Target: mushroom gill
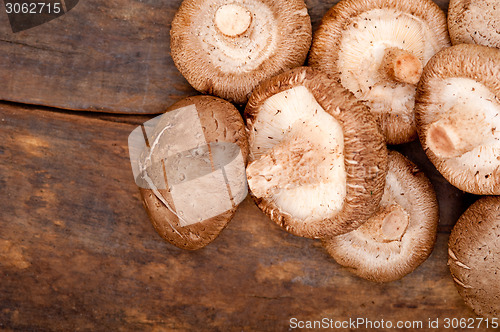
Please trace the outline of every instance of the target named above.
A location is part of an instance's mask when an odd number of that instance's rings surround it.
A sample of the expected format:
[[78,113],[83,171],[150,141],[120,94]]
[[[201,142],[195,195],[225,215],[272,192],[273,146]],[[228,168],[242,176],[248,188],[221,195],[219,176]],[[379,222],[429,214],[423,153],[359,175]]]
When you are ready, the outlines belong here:
[[448,11],[448,24],[451,40],[454,45],[463,43],[483,45],[486,46],[500,48],[500,2],[497,0],[483,0],[479,1],[461,0],[450,0]]

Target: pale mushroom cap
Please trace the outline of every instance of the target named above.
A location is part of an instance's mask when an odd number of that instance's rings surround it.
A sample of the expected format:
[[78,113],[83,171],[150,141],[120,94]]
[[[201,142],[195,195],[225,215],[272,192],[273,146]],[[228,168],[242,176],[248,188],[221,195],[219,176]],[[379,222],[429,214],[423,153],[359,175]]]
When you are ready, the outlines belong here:
[[186,98],[172,105],[153,127],[145,126],[145,131],[150,133],[149,146],[144,151],[139,163],[143,170],[140,177],[147,185],[140,187],[143,203],[155,229],[164,239],[181,248],[193,250],[201,248],[212,242],[227,225],[232,218],[238,205],[247,195],[245,168],[248,152],[248,145],[243,120],[237,109],[230,103],[222,99],[209,96],[196,96]]
[[340,264],[347,267],[349,271],[363,278],[378,282],[385,282],[397,280],[410,273],[426,260],[432,251],[434,246],[439,218],[439,210],[437,200],[432,185],[423,172],[419,170],[417,166],[400,154],[392,151],[389,155],[388,172],[384,192],[378,211],[364,224],[352,232],[331,238],[325,238],[322,243],[331,256]]
[[418,88],[415,111],[419,137],[426,154],[442,175],[453,185],[461,190],[480,195],[500,195],[500,50],[476,45],[461,44],[443,50],[430,60],[425,68]]
[[448,264],[457,288],[464,301],[480,316],[494,318],[500,317],[500,285],[499,281],[500,275],[500,197],[483,197],[471,206],[460,218],[451,233],[449,241],[449,257]]
[[252,91],[261,81],[288,69],[302,65],[305,61],[312,37],[310,18],[304,0],[234,0],[185,0],[181,5],[172,23],[170,44],[173,61],[181,73],[194,88],[203,93],[212,94],[239,104],[245,103]]
[[247,173],[249,187],[257,204],[271,219],[290,233],[304,237],[317,238],[335,234],[342,234],[358,227],[375,211],[382,194],[386,170],[386,148],[375,122],[367,107],[357,101],[353,95],[323,73],[306,67],[301,67],[281,74],[264,82],[256,88],[247,105],[245,112],[250,149],[250,155]]
[[[410,141],[416,138],[416,131],[413,112],[416,87],[422,68],[435,53],[450,45],[445,16],[436,4],[430,0],[397,1],[393,0],[342,0],[328,11],[315,34],[309,57],[309,65],[331,74],[358,98],[367,104],[375,115],[387,142],[391,144],[398,144]],[[390,50],[401,50],[400,54],[392,61]],[[394,66],[401,71],[403,75],[394,75]]]
[[486,46],[500,48],[500,0],[450,0],[448,12],[448,26],[451,40],[454,45],[463,43],[483,45]]

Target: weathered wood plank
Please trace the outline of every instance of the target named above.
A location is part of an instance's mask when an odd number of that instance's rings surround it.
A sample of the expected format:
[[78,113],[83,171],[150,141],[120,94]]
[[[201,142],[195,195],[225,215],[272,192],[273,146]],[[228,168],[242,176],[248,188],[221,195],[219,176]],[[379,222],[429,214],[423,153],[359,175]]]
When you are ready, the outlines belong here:
[[[13,34],[3,8],[0,15],[0,99],[29,104],[42,105],[74,110],[84,110],[144,114],[160,113],[178,99],[195,93],[175,67],[169,55],[169,25],[182,0],[157,1],[117,0],[106,1],[89,0],[81,2],[66,15],[40,26]],[[325,12],[338,1],[307,0],[307,4],[315,30]],[[445,8],[447,1],[435,1]]]
[[0,99],[32,104],[46,105],[67,109],[92,110],[125,113],[160,113],[174,101],[194,92],[176,69],[169,55],[169,25],[181,0],[161,1],[145,1],[113,0],[104,2],[92,0],[82,1],[72,10],[62,17],[32,29],[12,34],[5,14],[0,15],[0,81],[4,83],[0,92]]
[[[0,326],[2,330],[218,330],[288,331],[291,317],[301,320],[346,320],[351,319],[427,321],[431,318],[475,317],[457,294],[447,267],[447,231],[454,221],[445,213],[436,248],[430,258],[413,273],[399,281],[386,284],[376,284],[354,277],[335,263],[320,246],[319,242],[290,235],[268,220],[247,197],[226,230],[210,246],[195,252],[182,251],[164,242],[154,231],[141,204],[132,176],[126,143],[128,135],[135,127],[134,117],[55,112],[0,104]],[[412,144],[401,148],[430,173],[443,201],[448,199],[447,193],[461,201],[463,196],[446,185],[432,170]]]

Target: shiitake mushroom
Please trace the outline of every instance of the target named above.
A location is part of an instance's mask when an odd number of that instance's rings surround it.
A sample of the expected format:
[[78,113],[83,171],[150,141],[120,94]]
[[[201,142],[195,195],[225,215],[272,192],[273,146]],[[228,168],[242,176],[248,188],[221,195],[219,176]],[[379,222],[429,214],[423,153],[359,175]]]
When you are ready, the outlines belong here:
[[450,46],[445,15],[439,7],[431,0],[342,0],[329,10],[324,16],[318,29],[314,35],[309,57],[309,65],[329,73],[358,98],[367,104],[376,118],[388,144],[399,144],[411,141],[417,137],[414,116],[414,97],[422,69],[430,58],[441,49]]
[[383,196],[377,211],[368,221],[355,230],[346,234],[323,239],[323,244],[331,256],[340,264],[356,275],[369,280],[379,282],[387,282],[397,280],[412,272],[429,257],[433,249],[436,238],[439,215],[438,202],[433,188],[430,182],[423,172],[413,163],[398,152],[390,151],[389,156],[388,171]]
[[500,312],[500,196],[487,196],[478,200],[464,212],[452,230],[449,241],[449,257],[448,264],[454,281],[459,292],[466,304],[470,307],[480,316],[492,318],[499,318]]
[[201,248],[212,242],[227,225],[232,218],[238,205],[247,195],[245,168],[248,151],[248,146],[242,117],[232,104],[222,99],[210,96],[196,96],[186,98],[174,104],[156,121],[154,126],[145,126],[149,142],[138,160],[138,177],[135,181],[139,186],[144,206],[156,231],[167,241],[181,248],[193,250]]
[[276,76],[260,84],[254,91],[245,109],[250,153],[247,174],[249,188],[258,206],[276,223],[292,234],[312,238],[317,238],[345,233],[359,227],[375,212],[382,196],[386,173],[387,153],[383,138],[369,109],[339,84],[323,73],[308,67],[300,67]]
[[170,43],[172,59],[180,72],[195,89],[203,93],[212,94],[238,104],[245,103],[254,88],[262,81],[288,69],[303,65],[306,58],[312,38],[312,26],[304,0],[184,0],[174,18],[170,32]]
[[450,47],[436,54],[425,67],[420,81],[416,98],[415,114],[420,141],[429,159],[448,182],[461,190],[478,195],[500,195],[500,50],[478,45],[463,44]]

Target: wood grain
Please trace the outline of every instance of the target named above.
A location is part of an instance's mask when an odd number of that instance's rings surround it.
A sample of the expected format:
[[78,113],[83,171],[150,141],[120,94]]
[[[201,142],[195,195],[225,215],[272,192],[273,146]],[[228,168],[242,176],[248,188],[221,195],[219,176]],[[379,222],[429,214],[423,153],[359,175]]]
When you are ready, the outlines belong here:
[[[149,114],[160,113],[176,101],[195,92],[175,68],[169,53],[169,30],[171,21],[182,0],[157,1],[153,0],[111,0],[107,1],[88,0],[80,1],[76,7],[62,17],[32,29],[12,34],[5,11],[0,10],[0,80],[3,84],[0,90],[0,100],[55,107],[63,109],[97,111],[132,114]],[[325,12],[338,1],[308,0],[307,5],[315,30]],[[447,6],[447,1],[436,1],[444,10]]]
[[[50,331],[76,330],[217,331],[289,331],[290,319],[309,320],[334,319],[407,320],[424,321],[449,317],[475,317],[458,295],[446,265],[448,231],[455,219],[443,213],[437,246],[430,258],[413,273],[398,281],[386,284],[377,284],[354,277],[334,262],[316,241],[290,235],[271,222],[247,197],[226,230],[210,246],[195,252],[184,251],[166,243],[156,234],[141,204],[128,159],[127,137],[139,122],[132,117],[91,114],[83,112],[55,112],[49,109],[0,104],[0,274],[0,329]],[[455,203],[463,207],[463,195],[455,190],[433,171],[414,144],[400,147],[427,171],[436,187],[441,201],[446,200],[441,211],[453,209]]]

